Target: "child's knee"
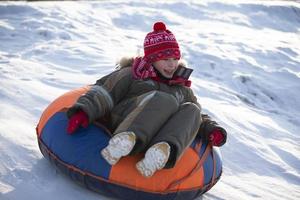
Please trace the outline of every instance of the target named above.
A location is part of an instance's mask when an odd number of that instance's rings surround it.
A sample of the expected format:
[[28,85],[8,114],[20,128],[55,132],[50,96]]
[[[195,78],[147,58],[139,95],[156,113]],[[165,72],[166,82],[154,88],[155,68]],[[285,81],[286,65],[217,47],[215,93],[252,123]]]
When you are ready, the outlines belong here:
[[156,105],[167,106],[172,106],[176,108],[176,110],[179,106],[179,104],[176,98],[172,95],[165,92],[159,91],[152,91],[150,92],[149,92],[144,95],[143,94],[143,98],[140,102],[139,105],[145,105],[143,104],[150,102],[148,101],[152,101],[156,103],[158,104]]
[[198,118],[200,119],[201,115],[201,110],[198,105],[195,105],[197,104],[190,102],[189,102],[182,104],[180,107],[180,109],[184,109],[191,114],[192,114],[196,117],[195,118],[199,119]]
[[155,97],[157,100],[159,102],[167,104],[171,104],[174,105],[179,106],[179,104],[176,98],[172,95],[165,92],[159,91],[155,91]]

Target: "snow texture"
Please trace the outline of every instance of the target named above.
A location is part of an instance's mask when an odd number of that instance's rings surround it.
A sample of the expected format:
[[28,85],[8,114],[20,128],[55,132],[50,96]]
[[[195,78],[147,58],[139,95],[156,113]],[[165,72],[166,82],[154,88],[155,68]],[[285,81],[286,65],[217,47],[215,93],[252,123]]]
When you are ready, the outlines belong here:
[[141,54],[144,37],[152,28],[154,21],[164,21],[177,38],[184,58],[194,70],[192,77],[192,86],[204,110],[228,130],[228,142],[222,148],[224,173],[220,181],[207,193],[198,199],[210,200],[231,199],[270,199],[291,200],[300,199],[300,61],[300,4],[296,1],[181,1],[128,1],[27,2],[0,2],[0,153],[0,200],[16,200],[23,199],[40,200],[60,199],[69,200],[104,200],[108,198],[88,190],[76,184],[57,170],[43,157],[38,148],[35,127],[43,110],[58,96],[72,89],[93,83],[101,77],[113,71],[117,60],[124,56]]

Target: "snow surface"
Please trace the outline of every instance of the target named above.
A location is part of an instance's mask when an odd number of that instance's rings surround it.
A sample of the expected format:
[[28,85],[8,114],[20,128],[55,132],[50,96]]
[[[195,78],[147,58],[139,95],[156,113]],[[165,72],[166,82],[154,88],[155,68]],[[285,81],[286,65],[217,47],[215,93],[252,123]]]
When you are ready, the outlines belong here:
[[144,37],[151,29],[153,22],[161,20],[167,23],[169,29],[174,32],[181,46],[184,59],[194,68],[193,79],[193,87],[204,110],[226,128],[229,134],[228,142],[222,148],[224,172],[220,181],[200,199],[284,199],[291,200],[300,199],[300,75],[300,4],[292,1],[186,1],[179,0],[147,2],[126,0],[128,1],[72,2],[0,2],[0,153],[0,200],[29,199],[36,200],[61,199],[67,200],[95,199],[107,199],[76,184],[56,170],[40,153],[37,143],[35,128],[41,114],[47,105],[60,95],[75,88],[92,83],[102,76],[112,71],[117,60],[123,56],[140,54]]

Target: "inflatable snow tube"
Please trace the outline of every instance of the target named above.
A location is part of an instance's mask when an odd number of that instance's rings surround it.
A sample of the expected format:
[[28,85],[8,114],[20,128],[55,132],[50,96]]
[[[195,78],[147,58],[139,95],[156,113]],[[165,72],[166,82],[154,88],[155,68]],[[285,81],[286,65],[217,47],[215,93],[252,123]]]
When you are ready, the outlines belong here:
[[69,92],[61,96],[49,105],[43,113],[36,128],[39,146],[43,155],[61,171],[75,181],[83,185],[89,189],[104,195],[120,199],[137,200],[151,200],[155,199],[166,200],[174,199],[179,200],[183,200],[194,199],[209,190],[220,178],[222,171],[222,167],[221,156],[218,148],[212,148],[210,145],[202,143],[200,138],[196,138],[177,163],[174,168],[161,170],[156,173],[150,178],[145,178],[139,174],[135,167],[136,162],[140,160],[143,155],[131,156],[123,157],[115,166],[110,166],[101,156],[100,152],[108,143],[110,136],[109,132],[105,127],[98,124],[93,124],[86,128],[80,128],[76,134],[70,136],[66,132],[66,128],[68,120],[65,112],[67,108],[71,107],[80,96],[88,91],[91,87],[87,86]]

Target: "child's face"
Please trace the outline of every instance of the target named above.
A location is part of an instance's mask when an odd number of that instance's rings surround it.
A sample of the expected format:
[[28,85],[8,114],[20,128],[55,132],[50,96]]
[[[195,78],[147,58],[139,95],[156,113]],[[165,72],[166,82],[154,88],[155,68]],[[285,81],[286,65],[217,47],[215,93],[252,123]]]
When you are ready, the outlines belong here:
[[153,65],[164,77],[168,78],[172,78],[174,74],[178,67],[178,60],[174,58],[167,58],[169,59],[165,59],[154,62]]

